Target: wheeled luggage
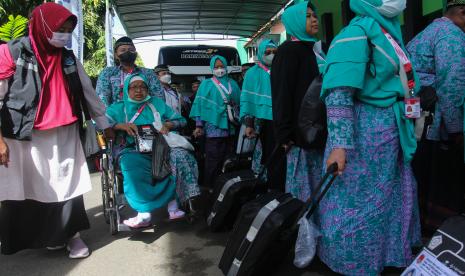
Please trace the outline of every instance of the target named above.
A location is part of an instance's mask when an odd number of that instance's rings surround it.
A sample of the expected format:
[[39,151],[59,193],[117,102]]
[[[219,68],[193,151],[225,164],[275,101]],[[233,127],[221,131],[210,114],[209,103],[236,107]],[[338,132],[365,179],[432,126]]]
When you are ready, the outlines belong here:
[[245,170],[251,169],[252,165],[253,157],[258,138],[254,139],[247,139],[244,135],[239,138],[237,149],[235,153],[227,157],[222,167],[222,173],[227,173],[236,171]]
[[465,215],[453,217],[445,221],[443,225],[436,231],[429,243],[417,257],[414,261],[404,272],[401,276],[418,276],[422,275],[427,276],[446,276],[465,275]]
[[211,210],[207,219],[207,223],[211,231],[227,230],[231,229],[240,210],[243,204],[255,198],[257,194],[260,190],[264,190],[265,183],[261,182],[252,170],[244,170],[242,171],[227,173],[219,176],[215,184],[215,200],[212,206]]
[[[220,175],[215,182],[214,200],[212,204],[211,210],[207,218],[207,223],[212,231],[228,230],[231,229],[236,219],[237,215],[244,204],[253,199],[259,194],[266,192],[267,186],[262,177],[266,169],[267,165],[265,165],[259,174],[254,173],[251,169],[227,173]],[[268,164],[273,161],[273,159],[280,147],[276,147],[267,162]]]
[[[219,265],[219,267],[225,275],[232,276],[259,275],[266,275],[274,270],[281,260],[285,259],[290,250],[295,243],[298,228],[296,223],[308,210],[307,217],[311,216],[320,201],[324,196],[331,186],[336,176],[334,174],[337,170],[337,165],[335,164],[329,168],[327,173],[316,189],[313,196],[305,203],[295,198],[291,194],[275,193],[269,193],[261,196],[243,206],[234,225],[234,229],[228,241]],[[323,185],[330,179],[327,185]]]

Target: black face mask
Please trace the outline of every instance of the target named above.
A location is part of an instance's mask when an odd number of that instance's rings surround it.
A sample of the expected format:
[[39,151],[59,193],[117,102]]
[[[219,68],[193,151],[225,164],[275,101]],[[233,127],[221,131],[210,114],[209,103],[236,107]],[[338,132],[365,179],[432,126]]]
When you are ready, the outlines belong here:
[[128,64],[133,64],[135,61],[137,57],[137,52],[136,52],[127,51],[122,54],[118,56],[120,62]]

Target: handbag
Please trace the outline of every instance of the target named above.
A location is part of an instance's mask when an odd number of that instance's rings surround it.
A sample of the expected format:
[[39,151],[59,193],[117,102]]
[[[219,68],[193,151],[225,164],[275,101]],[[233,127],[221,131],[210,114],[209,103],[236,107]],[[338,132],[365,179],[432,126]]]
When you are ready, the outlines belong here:
[[314,79],[310,85],[302,101],[299,112],[298,127],[300,133],[309,148],[323,149],[325,146],[328,133],[327,128],[326,107],[324,102],[321,100],[320,96],[323,80],[322,74]]
[[99,146],[97,142],[96,129],[92,121],[93,120],[87,120],[85,123],[84,136],[83,134],[85,156],[88,158],[89,157],[99,152],[100,150]]
[[152,176],[153,180],[155,180],[154,184],[158,182],[163,180],[171,174],[170,153],[170,147],[161,133],[155,130],[155,134],[152,141]]
[[[236,126],[240,126],[239,113],[239,111],[238,106],[233,103],[229,100],[227,98],[224,92],[224,91],[228,91],[215,77],[211,79],[219,91],[225,105],[228,118],[229,122]],[[229,91],[231,91],[231,85],[229,82]]]

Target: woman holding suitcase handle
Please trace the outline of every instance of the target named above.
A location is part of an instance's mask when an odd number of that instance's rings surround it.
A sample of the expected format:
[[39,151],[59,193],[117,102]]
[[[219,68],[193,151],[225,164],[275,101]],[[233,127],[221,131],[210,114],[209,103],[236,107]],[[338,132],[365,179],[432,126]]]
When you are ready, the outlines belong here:
[[326,101],[329,132],[326,153],[326,164],[337,163],[341,175],[320,205],[318,221],[322,234],[319,251],[320,259],[336,272],[346,275],[379,275],[386,266],[406,267],[412,260],[411,246],[420,241],[419,216],[416,195],[416,184],[410,164],[416,145],[412,121],[409,116],[407,107],[417,91],[418,82],[404,47],[398,17],[406,6],[406,0],[350,0],[350,6],[357,16],[334,40],[327,57],[327,65],[323,83],[322,97]]

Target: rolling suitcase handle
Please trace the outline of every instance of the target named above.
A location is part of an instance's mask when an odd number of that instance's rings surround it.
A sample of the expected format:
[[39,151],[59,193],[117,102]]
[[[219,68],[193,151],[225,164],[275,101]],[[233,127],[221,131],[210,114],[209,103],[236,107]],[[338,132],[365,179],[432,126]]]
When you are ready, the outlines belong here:
[[[315,190],[312,194],[310,198],[306,201],[304,206],[299,215],[297,222],[303,217],[308,210],[306,217],[308,220],[315,211],[321,201],[331,187],[335,180],[337,176],[336,172],[338,171],[338,167],[337,163],[332,163],[327,169],[326,173]],[[329,177],[330,179],[327,185],[324,185],[327,181]],[[295,228],[298,224],[296,223]]]
[[251,151],[252,153],[256,151],[255,150],[257,146],[257,144],[259,140],[259,134],[256,134],[256,137],[251,139],[249,138],[244,134],[242,137],[242,141],[240,149],[241,149],[240,153],[238,154],[243,154],[244,145],[246,140],[246,139],[255,140],[255,141],[252,151]]

